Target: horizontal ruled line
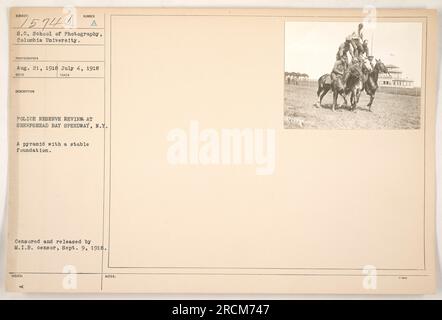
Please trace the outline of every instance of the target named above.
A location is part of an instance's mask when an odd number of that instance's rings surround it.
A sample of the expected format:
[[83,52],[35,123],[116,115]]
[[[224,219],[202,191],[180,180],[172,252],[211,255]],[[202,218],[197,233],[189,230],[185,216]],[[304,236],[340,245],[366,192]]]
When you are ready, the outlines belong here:
[[99,46],[104,47],[104,44],[71,44],[65,43],[57,44],[53,44],[29,43],[14,43],[11,45],[22,46],[43,46]]
[[89,62],[100,63],[104,63],[104,59],[103,61],[93,60],[76,61],[72,60],[13,60],[13,62],[23,62],[30,63],[47,62],[63,62],[61,63],[70,62]]
[[[173,272],[175,273],[160,272],[144,273],[138,272],[134,273],[124,272],[95,272],[73,273],[51,272],[9,272],[10,275],[18,274],[37,275],[65,275],[69,274],[86,275],[104,275],[108,274],[131,275],[169,275],[174,276],[178,275],[189,276],[254,276],[331,276],[358,277],[366,277],[366,274],[352,274],[314,273],[201,273],[203,272],[195,273],[181,273]],[[432,276],[429,274],[377,274],[378,277],[427,277]]]
[[104,79],[104,77],[28,77],[22,76],[24,77],[18,76],[14,76],[11,78],[20,79],[27,79],[25,78],[34,79]]
[[90,27],[89,28],[85,27],[69,27],[51,28],[47,28],[49,27],[43,28],[34,28],[16,27],[12,27],[12,29],[31,30],[39,31],[50,30],[82,30],[86,29],[93,30],[104,30],[104,28]]

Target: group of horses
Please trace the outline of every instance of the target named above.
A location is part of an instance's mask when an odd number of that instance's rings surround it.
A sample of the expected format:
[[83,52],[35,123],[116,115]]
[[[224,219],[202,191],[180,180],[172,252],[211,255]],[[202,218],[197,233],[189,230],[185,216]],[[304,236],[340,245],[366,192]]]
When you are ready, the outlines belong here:
[[335,111],[337,105],[337,101],[339,94],[343,97],[345,106],[348,106],[347,99],[348,95],[350,95],[350,110],[355,111],[357,104],[358,104],[361,92],[365,90],[366,94],[370,96],[370,100],[367,106],[369,111],[371,112],[371,108],[378,86],[377,82],[379,73],[385,73],[389,74],[389,71],[380,59],[375,59],[375,63],[374,67],[368,58],[362,58],[352,63],[351,68],[357,72],[352,72],[348,75],[346,83],[343,83],[343,76],[332,77],[330,74],[325,74],[319,78],[317,94],[318,100],[315,106],[320,107],[322,100],[331,89],[333,93],[333,98],[332,111]]

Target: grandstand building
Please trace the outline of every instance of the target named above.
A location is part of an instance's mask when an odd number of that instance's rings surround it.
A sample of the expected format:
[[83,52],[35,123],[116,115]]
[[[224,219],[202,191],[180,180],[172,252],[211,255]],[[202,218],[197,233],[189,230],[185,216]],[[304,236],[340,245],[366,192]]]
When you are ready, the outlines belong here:
[[403,73],[400,69],[400,68],[394,65],[388,64],[386,66],[389,71],[390,75],[384,73],[380,74],[379,73],[378,84],[379,86],[384,87],[410,88],[414,87],[414,81],[411,79],[403,75]]

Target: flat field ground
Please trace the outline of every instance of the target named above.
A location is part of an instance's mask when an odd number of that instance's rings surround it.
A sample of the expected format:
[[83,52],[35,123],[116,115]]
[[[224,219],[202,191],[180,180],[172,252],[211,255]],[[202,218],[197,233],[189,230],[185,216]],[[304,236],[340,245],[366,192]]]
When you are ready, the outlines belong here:
[[343,104],[343,98],[338,96],[338,106],[334,113],[331,109],[332,103],[332,93],[330,90],[323,99],[321,107],[316,107],[317,95],[316,96],[317,86],[312,83],[308,85],[285,84],[284,109],[284,128],[289,129],[403,129],[420,129],[421,99],[420,95],[397,94],[379,91],[377,92],[370,113],[368,109],[369,96],[365,92],[361,93],[359,102],[355,111],[350,111],[346,106],[339,106]]

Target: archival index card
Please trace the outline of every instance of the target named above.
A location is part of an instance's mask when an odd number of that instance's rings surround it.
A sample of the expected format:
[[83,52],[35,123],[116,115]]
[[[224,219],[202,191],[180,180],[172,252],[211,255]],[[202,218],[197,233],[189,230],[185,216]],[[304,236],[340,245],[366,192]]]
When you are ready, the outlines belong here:
[[435,168],[436,12],[431,10],[379,10],[368,13],[358,9],[172,9],[84,8],[11,8],[10,13],[10,58],[8,248],[7,289],[22,292],[308,293],[432,293],[435,288]]

